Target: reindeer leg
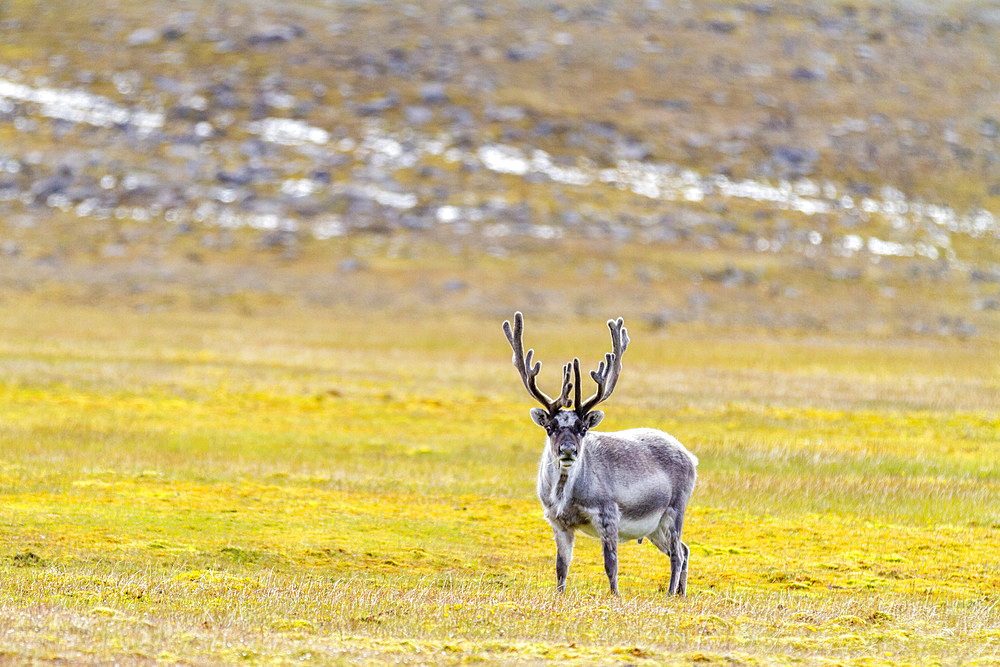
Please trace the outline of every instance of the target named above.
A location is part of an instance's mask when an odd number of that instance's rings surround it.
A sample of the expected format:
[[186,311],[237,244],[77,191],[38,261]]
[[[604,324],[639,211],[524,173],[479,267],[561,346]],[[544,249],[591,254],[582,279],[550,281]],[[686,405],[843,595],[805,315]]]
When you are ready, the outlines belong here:
[[683,595],[680,589],[680,585],[683,567],[683,555],[678,545],[681,544],[679,539],[671,539],[670,559],[671,565],[671,571],[670,584],[667,593],[671,595],[676,594]]
[[602,512],[597,518],[595,526],[602,543],[605,570],[609,581],[611,593],[617,597],[619,596],[618,583],[618,555],[617,551],[618,541],[618,531],[619,509],[615,506]]
[[687,574],[687,567],[689,552],[689,548],[672,533],[662,527],[648,537],[649,539],[659,551],[669,557],[671,564],[671,575],[668,590],[668,595],[675,595],[686,596]]
[[668,595],[686,596],[689,547],[681,541],[681,532],[683,525],[683,511],[678,511],[674,508],[670,508],[665,513],[656,531],[649,536],[650,541],[663,553],[669,557],[671,565],[671,575],[668,590]]
[[671,542],[665,534],[662,527],[647,537],[656,548],[671,560],[671,576],[668,594],[673,594],[676,592],[680,573],[675,568]]
[[688,572],[689,552],[689,548],[685,543],[680,542],[681,549],[683,553],[682,569],[679,579],[677,594],[681,596],[686,596]]
[[571,530],[565,530],[553,527],[557,547],[556,564],[557,590],[560,594],[564,592],[569,568],[572,558],[575,533]]

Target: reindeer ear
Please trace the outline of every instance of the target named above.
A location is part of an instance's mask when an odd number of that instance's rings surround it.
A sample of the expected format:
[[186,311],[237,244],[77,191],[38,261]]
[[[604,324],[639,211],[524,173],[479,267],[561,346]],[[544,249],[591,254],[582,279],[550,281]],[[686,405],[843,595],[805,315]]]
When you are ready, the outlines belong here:
[[600,410],[593,410],[587,414],[585,418],[585,422],[588,429],[594,428],[603,420],[604,416],[604,412]]
[[550,420],[548,412],[540,408],[531,408],[530,413],[532,419],[535,423],[543,428],[547,428],[549,424]]

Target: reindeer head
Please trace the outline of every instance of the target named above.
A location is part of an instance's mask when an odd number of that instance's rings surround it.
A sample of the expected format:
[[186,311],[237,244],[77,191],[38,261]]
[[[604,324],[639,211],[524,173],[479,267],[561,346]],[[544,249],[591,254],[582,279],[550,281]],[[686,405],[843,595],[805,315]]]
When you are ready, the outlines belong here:
[[[503,329],[513,351],[513,361],[529,394],[541,403],[545,408],[532,408],[530,412],[533,421],[546,430],[553,455],[564,469],[571,467],[578,458],[585,434],[603,419],[604,413],[594,408],[610,396],[617,382],[622,367],[621,359],[627,347],[629,340],[622,318],[607,321],[612,339],[612,352],[607,354],[596,371],[591,371],[591,376],[598,385],[597,392],[585,401],[581,401],[581,378],[580,363],[578,358],[564,365],[562,389],[558,398],[551,399],[536,387],[536,378],[541,366],[541,362],[532,363],[534,351],[530,349],[525,355],[523,345],[523,315],[519,312],[515,312],[513,330],[509,321],[503,322]],[[574,399],[570,399],[570,391],[574,391]]]

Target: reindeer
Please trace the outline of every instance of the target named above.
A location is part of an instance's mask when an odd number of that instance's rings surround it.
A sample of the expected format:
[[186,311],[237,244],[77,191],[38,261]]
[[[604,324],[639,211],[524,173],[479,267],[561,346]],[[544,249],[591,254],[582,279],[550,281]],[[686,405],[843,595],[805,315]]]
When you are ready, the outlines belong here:
[[577,529],[601,540],[605,567],[612,595],[618,596],[618,542],[646,538],[671,559],[671,574],[668,594],[686,595],[689,547],[680,540],[685,510],[695,484],[697,458],[670,434],[649,427],[613,432],[592,431],[601,421],[605,413],[594,408],[609,398],[617,383],[629,338],[622,318],[608,321],[613,349],[590,375],[597,384],[597,392],[585,401],[581,400],[581,371],[578,357],[563,367],[562,393],[553,400],[535,385],[542,362],[532,363],[534,350],[523,353],[523,314],[516,312],[512,329],[509,320],[502,327],[513,351],[513,361],[529,394],[544,406],[530,409],[531,419],[548,434],[537,477],[537,493],[555,536],[557,591],[564,592]]

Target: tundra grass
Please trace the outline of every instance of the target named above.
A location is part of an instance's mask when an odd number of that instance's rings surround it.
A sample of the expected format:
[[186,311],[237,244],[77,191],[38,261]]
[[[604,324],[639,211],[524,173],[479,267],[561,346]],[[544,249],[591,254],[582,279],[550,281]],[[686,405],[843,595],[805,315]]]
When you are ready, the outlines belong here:
[[[1000,487],[996,448],[1000,435],[1000,358],[995,340],[875,340],[720,333],[695,328],[635,329],[623,380],[608,406],[605,429],[651,424],[676,434],[702,461],[684,532],[692,553],[688,599],[668,599],[669,561],[648,544],[621,546],[621,600],[608,597],[597,542],[579,539],[566,596],[554,593],[554,546],[532,490],[542,436],[526,416],[530,404],[512,368],[498,322],[454,314],[442,321],[399,319],[387,314],[285,307],[252,315],[184,311],[161,313],[48,304],[30,297],[10,297],[0,305],[0,658],[14,661],[330,663],[359,662],[764,663],[925,664],[929,662],[1000,663]],[[601,322],[528,320],[526,336],[545,363],[541,382],[554,384],[559,363],[575,352],[595,362],[608,343]]]

